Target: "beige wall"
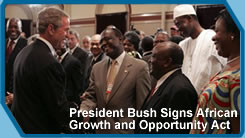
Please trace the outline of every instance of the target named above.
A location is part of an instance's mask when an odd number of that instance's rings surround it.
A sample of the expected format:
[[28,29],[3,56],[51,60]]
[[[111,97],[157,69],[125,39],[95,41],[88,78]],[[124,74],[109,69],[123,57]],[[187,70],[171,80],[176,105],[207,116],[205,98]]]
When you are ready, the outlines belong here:
[[151,13],[160,12],[162,7],[161,8],[161,4],[156,4],[158,5],[154,4],[146,4],[148,5],[144,4],[132,4],[131,6],[132,10],[132,14],[138,14],[142,13],[140,14],[145,13]]
[[[99,14],[112,13],[120,12],[129,11],[129,6],[124,4],[120,4],[116,5],[111,4],[103,5],[104,4],[94,5],[79,4],[77,5],[65,5],[65,11],[70,14],[71,18],[72,19],[76,19],[95,18],[95,13]],[[155,12],[161,13],[161,17],[165,17],[165,12],[172,11],[175,6],[176,5],[152,4],[132,4],[131,7],[131,13],[132,15],[139,14],[144,14],[157,13]],[[148,35],[154,34],[157,28],[162,28],[167,30],[168,32],[170,27],[173,23],[173,21],[165,20],[164,19],[166,18],[162,18],[162,20],[154,21],[143,21],[131,22],[136,28],[143,31]],[[86,35],[90,35],[95,33],[95,25],[75,25],[77,26],[72,26],[73,29],[77,29],[78,30],[81,37],[85,36]]]
[[91,36],[95,34],[96,30],[95,29],[95,25],[75,25],[70,27],[72,28],[72,29],[77,31],[79,33],[80,37],[81,40],[84,36],[88,35]]
[[97,6],[99,7],[99,10],[96,12],[101,14],[112,13],[123,12],[127,11],[127,5],[117,4],[119,5],[112,4],[109,4],[105,5],[101,5]]
[[[110,4],[110,5],[99,4],[95,5],[83,4],[73,4],[69,5],[64,5],[64,10],[70,15],[71,19],[83,19],[94,18],[95,20],[95,15],[98,14],[114,13],[119,12],[123,12],[127,11],[127,5],[122,4],[114,5]],[[79,32],[81,38],[86,35],[87,35],[91,36],[95,34],[96,30],[96,28],[95,24],[83,24],[79,25],[72,25],[71,28]]]
[[27,10],[29,9],[22,5],[7,5],[5,8],[5,18],[17,18],[24,19],[28,19],[32,18],[32,14],[29,13],[31,12]]
[[159,28],[161,26],[161,22],[159,21],[154,21],[150,22],[136,22],[134,23],[134,27],[137,28],[137,29],[142,31],[145,32],[146,35],[152,35],[156,32],[157,28]]
[[95,17],[95,13],[96,5],[82,4],[75,4],[77,5],[71,4],[73,5],[64,5],[65,9],[66,12],[70,15],[71,19],[89,18],[94,17]]
[[[68,13],[70,15],[71,19],[71,20],[76,19],[91,19],[91,18],[95,19],[95,14],[114,13],[119,12],[130,11],[130,6],[131,6],[131,16],[138,15],[155,13],[159,13],[159,14],[162,18],[158,20],[148,20],[132,21],[131,24],[132,24],[138,29],[143,31],[148,35],[154,34],[157,28],[161,28],[165,29],[169,31],[169,27],[173,24],[173,20],[165,20],[165,12],[167,12],[172,11],[175,6],[175,5],[153,4],[132,4],[132,5],[121,4],[117,5],[109,4],[104,5],[104,4],[65,4],[64,7],[64,11]],[[31,8],[27,5],[8,5],[5,10],[6,12],[6,18],[17,17],[18,17],[22,19],[32,19],[35,23],[36,19],[36,15],[41,8],[34,8],[36,9]],[[80,24],[72,25],[71,28],[77,30],[82,38],[84,36],[87,35],[93,35],[95,32],[95,24]],[[46,5],[42,6],[45,7]]]

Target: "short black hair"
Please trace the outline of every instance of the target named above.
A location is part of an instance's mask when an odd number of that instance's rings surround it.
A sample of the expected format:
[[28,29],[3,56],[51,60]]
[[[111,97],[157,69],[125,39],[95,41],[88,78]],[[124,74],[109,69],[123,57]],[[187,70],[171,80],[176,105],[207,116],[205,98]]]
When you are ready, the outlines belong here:
[[175,42],[173,43],[179,44],[179,42],[180,42],[185,39],[181,36],[172,36],[170,39],[170,41]]
[[109,26],[101,33],[102,35],[104,31],[108,30],[112,30],[115,34],[117,37],[122,38],[123,36],[120,30],[114,26]]
[[136,51],[138,51],[140,39],[136,32],[132,31],[127,31],[129,32],[126,32],[124,36],[124,41],[126,39],[132,44],[133,44],[134,47]]
[[147,36],[143,38],[141,42],[141,47],[142,47],[144,51],[151,51],[153,48],[153,38],[151,36]]
[[225,24],[225,27],[228,33],[229,32],[233,33],[235,34],[235,38],[240,38],[240,31],[238,27],[237,26],[229,13],[226,9],[222,9],[224,10],[221,10],[216,18],[216,20],[220,19],[224,19],[223,20]]
[[182,66],[184,57],[184,54],[182,48],[177,44],[173,42],[170,41],[166,42],[170,45],[169,48],[169,57],[173,58],[172,59],[172,63],[176,65]]

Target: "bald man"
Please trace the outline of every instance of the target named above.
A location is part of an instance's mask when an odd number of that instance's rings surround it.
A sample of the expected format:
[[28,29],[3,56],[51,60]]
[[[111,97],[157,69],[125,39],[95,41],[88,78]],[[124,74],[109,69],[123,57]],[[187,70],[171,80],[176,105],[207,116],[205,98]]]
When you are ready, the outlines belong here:
[[105,56],[103,50],[101,48],[100,42],[101,38],[101,35],[97,34],[96,34],[92,36],[91,39],[91,46],[90,50],[91,50],[93,56],[91,62],[91,66],[92,66],[96,63],[102,60]]
[[93,65],[104,59],[106,56],[103,51],[100,44],[101,36],[100,34],[96,34],[91,37],[90,50],[92,54],[89,58],[89,66],[87,75],[85,83],[86,86],[84,87],[88,88],[89,83],[89,79],[90,75]]
[[104,117],[100,116],[96,118],[96,122],[105,121],[111,123],[110,128],[102,129],[103,128],[96,129],[96,134],[131,134],[135,132],[131,129],[118,129],[115,125],[116,122],[123,123],[127,122],[128,123],[133,122],[136,118],[128,116],[128,108],[132,108],[138,110],[142,107],[144,101],[150,89],[150,79],[149,70],[147,64],[143,61],[134,58],[126,54],[123,48],[123,36],[121,32],[116,28],[106,28],[101,35],[101,39],[100,43],[102,47],[104,46],[106,55],[109,57],[98,63],[93,66],[90,77],[90,83],[89,87],[85,92],[83,96],[83,100],[80,106],[80,111],[90,111],[95,109],[109,111],[116,110],[123,110],[123,117],[110,117],[108,116]]
[[81,48],[85,50],[87,53],[91,53],[90,50],[90,45],[91,37],[87,35],[83,37],[81,43]]
[[[149,110],[151,109],[156,111],[157,113],[156,117],[147,117],[137,118],[136,122],[138,127],[136,128],[135,133],[152,134],[164,134],[168,133],[172,134],[181,133],[189,133],[189,129],[177,129],[177,127],[170,129],[162,129],[158,130],[158,131],[154,129],[151,131],[140,121],[145,120],[148,122],[154,122],[169,123],[177,121],[181,123],[186,122],[191,122],[197,105],[197,94],[194,88],[188,78],[182,73],[181,68],[183,61],[183,57],[184,57],[182,49],[178,45],[174,43],[169,41],[170,42],[165,42],[157,44],[153,50],[153,55],[151,59],[152,69],[152,75],[157,79],[157,83],[155,87],[147,97],[141,110]],[[175,120],[171,116],[165,117],[161,117],[161,109],[167,109],[163,111],[175,110],[179,111],[183,111],[186,113],[188,112],[192,115],[189,117],[183,117],[177,116]]]

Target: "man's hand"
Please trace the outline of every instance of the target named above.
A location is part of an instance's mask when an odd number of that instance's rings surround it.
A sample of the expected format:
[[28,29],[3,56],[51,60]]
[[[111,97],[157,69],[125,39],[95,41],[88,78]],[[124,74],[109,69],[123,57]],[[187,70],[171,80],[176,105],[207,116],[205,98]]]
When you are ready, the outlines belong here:
[[12,104],[13,100],[13,95],[14,97],[13,93],[8,92],[6,93],[9,95],[5,96],[5,104],[8,105],[8,106]]

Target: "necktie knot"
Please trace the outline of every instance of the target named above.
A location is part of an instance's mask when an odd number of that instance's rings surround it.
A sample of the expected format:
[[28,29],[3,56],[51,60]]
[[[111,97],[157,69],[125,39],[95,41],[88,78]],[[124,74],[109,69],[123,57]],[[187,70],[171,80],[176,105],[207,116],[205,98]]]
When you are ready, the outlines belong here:
[[112,65],[116,65],[117,63],[117,61],[116,60],[112,60],[111,63]]
[[16,42],[13,40],[11,40],[9,44],[9,46],[14,44]]
[[62,57],[60,56],[58,56],[58,61],[61,62],[62,61]]
[[91,66],[92,66],[96,63],[96,59],[92,59]]

